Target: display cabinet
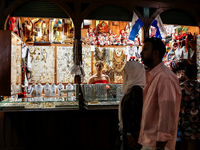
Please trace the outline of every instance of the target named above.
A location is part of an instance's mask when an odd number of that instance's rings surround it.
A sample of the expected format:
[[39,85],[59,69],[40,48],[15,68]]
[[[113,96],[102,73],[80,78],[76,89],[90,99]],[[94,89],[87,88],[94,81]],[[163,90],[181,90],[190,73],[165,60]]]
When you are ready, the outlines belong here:
[[0,56],[0,83],[1,81],[0,88],[0,95],[8,96],[22,92],[21,91],[21,60],[22,44],[22,40],[19,38],[20,37],[11,31],[5,30],[0,30],[0,44],[1,42],[0,51],[1,55]]
[[58,99],[61,97],[55,97],[55,100],[52,101],[52,97],[43,97],[42,99],[37,97],[33,97],[35,98],[27,98],[15,99],[11,98],[3,100],[4,101],[0,102],[0,106],[1,110],[21,110],[44,109],[63,109],[67,108],[74,109],[78,109],[79,106],[78,101],[75,97],[73,100],[67,100],[66,96],[63,100]]
[[83,95],[85,102],[86,108],[89,109],[118,109],[119,102],[123,94],[121,91],[122,91],[122,84],[82,84],[81,87],[82,92],[83,90]]
[[[0,102],[0,106],[1,110],[20,110],[47,109],[64,109],[68,108],[73,109],[78,109],[79,107],[79,102],[78,98],[79,94],[79,86],[78,84],[74,84],[70,90],[67,86],[66,89],[62,88],[58,88],[58,96],[56,93],[56,88],[55,91],[55,95],[50,94],[52,95],[46,96],[45,94],[39,95],[41,94],[30,94],[36,92],[37,93],[39,92],[37,86],[41,86],[39,83],[38,85],[32,85],[36,87],[35,89],[34,87],[26,98],[19,98],[15,97],[8,98]],[[53,93],[52,90],[51,93]]]

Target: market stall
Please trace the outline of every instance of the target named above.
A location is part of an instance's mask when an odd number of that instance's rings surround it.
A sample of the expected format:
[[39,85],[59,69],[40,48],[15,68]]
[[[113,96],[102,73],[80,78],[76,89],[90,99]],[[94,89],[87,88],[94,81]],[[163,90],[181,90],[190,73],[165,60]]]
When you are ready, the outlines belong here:
[[[168,10],[159,16],[163,23],[168,23],[163,25],[164,30],[165,28],[165,32],[160,31],[158,27],[153,23],[151,25],[149,32],[150,37],[158,37],[162,39],[165,44],[166,48],[166,53],[163,59],[165,65],[169,67],[176,74],[180,81],[180,82],[185,80],[185,67],[189,64],[196,64],[196,42],[197,36],[199,33],[199,28],[192,18],[188,17],[188,15],[184,12],[180,13],[180,11],[174,10]],[[173,13],[174,16],[169,21],[170,17],[167,17],[168,15]],[[185,21],[181,18],[180,17],[185,15]],[[175,19],[179,17],[179,20]]]

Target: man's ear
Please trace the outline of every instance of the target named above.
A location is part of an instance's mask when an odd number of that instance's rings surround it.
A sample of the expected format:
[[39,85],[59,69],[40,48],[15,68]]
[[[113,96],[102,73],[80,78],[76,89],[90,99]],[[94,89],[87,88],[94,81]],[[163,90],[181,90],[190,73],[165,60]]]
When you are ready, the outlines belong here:
[[159,57],[159,50],[154,50],[153,53],[154,55]]

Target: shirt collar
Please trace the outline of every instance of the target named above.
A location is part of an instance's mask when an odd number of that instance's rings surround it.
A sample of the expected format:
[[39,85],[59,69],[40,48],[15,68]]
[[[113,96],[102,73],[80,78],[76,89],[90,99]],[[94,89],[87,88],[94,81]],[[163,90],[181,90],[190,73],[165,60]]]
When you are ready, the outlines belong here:
[[160,62],[157,66],[152,69],[153,70],[148,71],[149,75],[153,77],[161,71],[162,67],[164,67],[164,62],[162,62],[164,61]]

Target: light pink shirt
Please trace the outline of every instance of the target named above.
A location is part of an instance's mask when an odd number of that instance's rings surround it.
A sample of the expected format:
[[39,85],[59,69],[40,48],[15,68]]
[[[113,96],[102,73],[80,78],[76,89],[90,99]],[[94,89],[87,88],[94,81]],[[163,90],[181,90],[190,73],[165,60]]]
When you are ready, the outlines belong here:
[[156,147],[156,141],[168,141],[166,145],[169,149],[175,150],[176,139],[177,137],[178,118],[180,109],[181,95],[181,91],[178,79],[174,73],[167,67],[162,62],[150,71],[146,71],[146,83],[145,87],[143,91],[143,112],[142,116],[140,134],[138,142],[143,146],[152,147]]

